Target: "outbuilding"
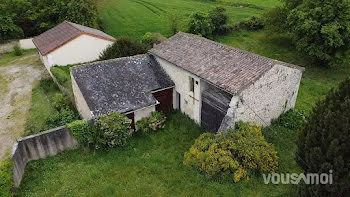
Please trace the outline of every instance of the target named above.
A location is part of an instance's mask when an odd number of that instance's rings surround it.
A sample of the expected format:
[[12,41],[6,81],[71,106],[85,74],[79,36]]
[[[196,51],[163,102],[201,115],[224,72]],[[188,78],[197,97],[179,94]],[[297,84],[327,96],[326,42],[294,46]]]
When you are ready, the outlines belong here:
[[48,70],[53,66],[63,66],[71,64],[75,64],[93,61],[97,59],[102,51],[116,41],[115,38],[99,30],[91,28],[70,22],[64,20],[64,22],[34,38],[33,41],[34,44],[38,50],[40,58],[43,63]]
[[142,118],[150,116],[151,112],[156,111],[160,111],[165,112],[173,109],[173,93],[174,83],[159,65],[151,56],[145,55],[138,55],[140,56],[127,57],[103,61],[71,68],[72,86],[76,105],[79,112],[83,119],[88,120],[95,118],[101,115],[106,115],[113,112],[119,112],[128,116],[133,122],[133,127],[135,127],[135,123]]

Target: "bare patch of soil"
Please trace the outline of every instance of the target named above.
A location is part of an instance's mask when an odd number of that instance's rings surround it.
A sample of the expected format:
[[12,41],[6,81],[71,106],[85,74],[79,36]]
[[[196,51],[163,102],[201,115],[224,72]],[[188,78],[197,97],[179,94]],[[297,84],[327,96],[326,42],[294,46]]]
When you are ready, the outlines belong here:
[[47,74],[45,68],[40,61],[37,54],[22,57],[13,61],[6,66],[0,67],[0,160],[4,157],[5,153],[11,150],[13,143],[23,134],[25,125],[31,104],[31,94],[33,86],[44,74]]

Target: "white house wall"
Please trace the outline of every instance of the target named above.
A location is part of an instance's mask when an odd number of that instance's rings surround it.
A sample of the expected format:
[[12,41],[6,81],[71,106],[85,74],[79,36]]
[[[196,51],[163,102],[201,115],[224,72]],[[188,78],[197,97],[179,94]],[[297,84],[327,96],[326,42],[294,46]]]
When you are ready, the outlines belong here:
[[[175,91],[173,91],[173,102],[174,108],[178,108],[177,104],[178,102],[176,96],[177,91],[181,96],[181,105],[180,110],[193,119],[199,124],[201,119],[201,96],[206,87],[206,83],[198,77],[190,73],[163,59],[156,57],[157,60],[161,66],[170,77],[175,84]],[[194,92],[190,92],[190,82],[189,77],[194,78],[195,82],[194,88]],[[197,80],[198,84],[195,84]]]
[[50,58],[52,62],[49,61],[49,67],[56,65],[64,66],[64,65],[81,63],[94,61],[94,60],[98,59],[102,51],[107,47],[113,43],[113,42],[83,34],[50,53],[46,56],[49,60]]
[[235,121],[241,120],[248,122],[255,122],[262,126],[266,126],[270,124],[271,120],[279,117],[283,113],[294,107],[295,104],[302,75],[302,71],[300,70],[281,65],[275,65],[271,70],[266,73],[257,81],[241,92],[239,96],[234,96],[231,101],[229,110],[228,111],[226,119],[230,121],[230,117],[233,125]]
[[151,105],[153,106],[150,106],[134,111],[134,119],[135,123],[140,120],[144,117],[150,117],[152,112],[156,110],[155,107],[155,105]]
[[81,117],[85,120],[91,120],[93,117],[93,115],[90,110],[87,104],[85,99],[84,99],[83,95],[80,90],[80,89],[77,84],[73,76],[71,76],[73,94],[74,94],[75,103],[78,111]]

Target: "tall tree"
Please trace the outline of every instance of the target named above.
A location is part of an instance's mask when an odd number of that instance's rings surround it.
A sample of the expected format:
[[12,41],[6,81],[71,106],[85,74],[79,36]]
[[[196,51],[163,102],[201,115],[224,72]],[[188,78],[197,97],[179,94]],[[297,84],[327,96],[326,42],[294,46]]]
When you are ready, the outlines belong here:
[[298,152],[301,158],[299,162],[303,168],[305,173],[329,173],[332,169],[333,184],[327,185],[305,185],[301,190],[302,196],[313,196],[318,197],[327,196],[350,196],[350,78],[341,83],[338,89],[330,91],[325,100],[318,102],[317,106],[314,108],[313,113],[309,118],[307,123],[300,137],[298,147]]
[[348,0],[294,0],[292,1],[287,1],[286,7],[291,10],[290,11],[287,18],[287,25],[294,41],[297,49],[308,54],[321,64],[326,65],[332,65],[340,63],[344,58],[349,50],[350,42],[350,4]]

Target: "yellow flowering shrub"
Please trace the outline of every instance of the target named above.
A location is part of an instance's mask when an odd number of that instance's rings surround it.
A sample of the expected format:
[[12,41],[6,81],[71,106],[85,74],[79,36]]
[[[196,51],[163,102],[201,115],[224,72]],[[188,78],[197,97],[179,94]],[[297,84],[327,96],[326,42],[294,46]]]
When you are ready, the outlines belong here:
[[267,143],[261,133],[261,127],[255,125],[251,125],[248,123],[238,122],[235,130],[231,129],[225,134],[219,133],[215,135],[211,133],[205,133],[199,136],[188,152],[185,153],[184,158],[184,165],[195,167],[209,177],[220,175],[226,175],[231,174],[235,183],[247,176],[248,171],[265,172],[273,172],[277,169],[278,163],[277,154],[272,145]]

